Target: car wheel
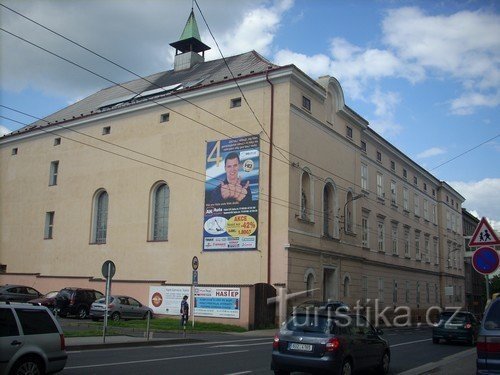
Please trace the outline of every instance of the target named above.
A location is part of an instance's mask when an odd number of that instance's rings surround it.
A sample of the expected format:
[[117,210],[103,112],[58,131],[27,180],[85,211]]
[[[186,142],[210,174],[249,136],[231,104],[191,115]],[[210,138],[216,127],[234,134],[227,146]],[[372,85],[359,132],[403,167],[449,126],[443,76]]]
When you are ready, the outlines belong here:
[[15,363],[9,375],[39,375],[44,374],[43,366],[40,360],[35,357],[29,356],[22,358]]
[[439,344],[440,340],[439,338],[433,338],[432,340],[434,344]]
[[350,361],[345,359],[342,365],[341,371],[341,375],[352,375],[353,371],[352,365]]
[[77,311],[77,315],[79,319],[84,319],[88,316],[88,312],[86,307],[84,306],[80,306]]
[[114,312],[111,316],[111,319],[114,321],[119,321],[120,319],[120,314],[118,312]]
[[387,374],[389,372],[390,358],[389,354],[388,352],[384,352],[381,361],[378,366],[377,369],[377,373],[383,375]]

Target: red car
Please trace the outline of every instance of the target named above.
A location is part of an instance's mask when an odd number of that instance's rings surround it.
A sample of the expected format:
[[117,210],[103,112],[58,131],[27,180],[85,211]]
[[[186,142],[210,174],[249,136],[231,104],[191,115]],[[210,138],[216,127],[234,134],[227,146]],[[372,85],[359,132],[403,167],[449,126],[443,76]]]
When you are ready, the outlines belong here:
[[56,295],[57,297],[58,291],[52,291],[47,293],[39,298],[28,301],[30,303],[32,303],[47,307],[49,310],[53,311],[56,303],[55,300]]

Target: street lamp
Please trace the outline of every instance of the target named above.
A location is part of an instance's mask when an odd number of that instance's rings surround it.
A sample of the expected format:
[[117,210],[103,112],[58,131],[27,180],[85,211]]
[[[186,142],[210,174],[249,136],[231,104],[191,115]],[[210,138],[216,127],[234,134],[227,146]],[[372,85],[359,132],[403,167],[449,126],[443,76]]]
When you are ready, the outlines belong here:
[[351,224],[347,217],[346,210],[348,204],[360,198],[366,197],[364,196],[366,195],[362,193],[352,197],[351,199],[347,200],[345,204],[344,205],[344,218],[345,232],[351,232]]

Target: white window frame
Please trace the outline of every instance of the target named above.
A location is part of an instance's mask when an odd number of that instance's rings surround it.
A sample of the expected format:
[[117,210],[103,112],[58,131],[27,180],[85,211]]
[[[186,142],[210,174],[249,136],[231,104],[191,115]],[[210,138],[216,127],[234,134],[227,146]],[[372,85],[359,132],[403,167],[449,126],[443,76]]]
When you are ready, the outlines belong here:
[[366,164],[362,163],[361,164],[361,189],[366,190],[368,190],[368,167]]
[[383,174],[379,172],[377,172],[377,196],[380,198],[384,198],[383,179]]

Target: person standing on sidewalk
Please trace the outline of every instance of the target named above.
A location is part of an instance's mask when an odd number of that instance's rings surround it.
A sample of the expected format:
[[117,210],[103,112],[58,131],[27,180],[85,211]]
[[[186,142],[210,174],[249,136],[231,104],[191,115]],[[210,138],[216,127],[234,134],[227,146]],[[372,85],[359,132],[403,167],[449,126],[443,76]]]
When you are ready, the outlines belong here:
[[188,321],[189,315],[189,305],[187,301],[189,296],[185,295],[182,300],[181,303],[180,309],[181,319],[180,323],[184,330],[184,334],[185,334],[186,326]]

